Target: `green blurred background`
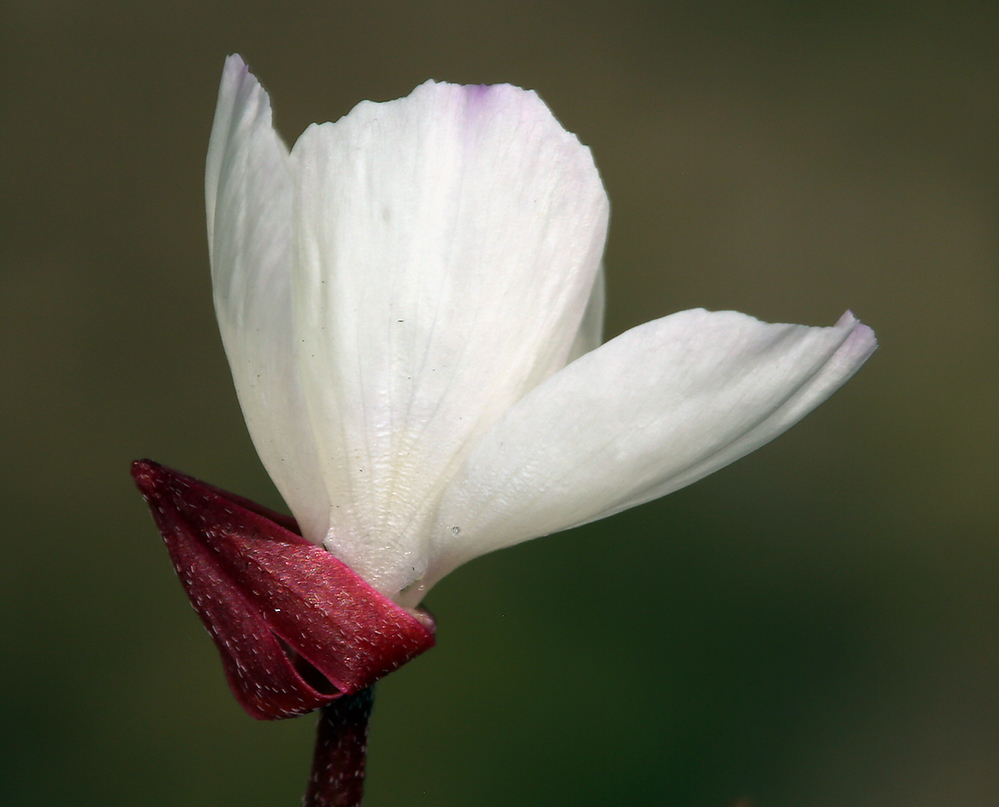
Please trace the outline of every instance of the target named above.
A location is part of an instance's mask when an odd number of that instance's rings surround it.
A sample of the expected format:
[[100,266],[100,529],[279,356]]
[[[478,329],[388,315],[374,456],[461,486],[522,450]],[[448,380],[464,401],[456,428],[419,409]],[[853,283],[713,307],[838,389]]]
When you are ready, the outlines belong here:
[[0,91],[3,511],[0,804],[276,807],[300,803],[311,755],[312,718],[263,725],[246,718],[227,692],[214,649],[179,587],[154,527],[127,474],[129,460],[145,455],[275,507],[281,504],[251,449],[211,313],[202,190],[204,156],[224,55],[240,51],[274,98],[277,126],[291,143],[310,121],[338,118],[360,100],[398,98],[428,77],[463,82],[510,82],[537,89],[565,125],[592,148],[611,198],[608,333],[687,307],[735,308],[769,320],[831,325],[848,306],[878,331],[882,349],[843,391],[776,443],[689,489],[621,516],[486,557],[452,574],[428,598],[439,622],[439,647],[381,684],[373,722],[367,805],[670,805],[724,807],[743,795],[759,807],[975,807],[999,803],[999,506],[996,498],[999,266],[999,15],[994,4],[883,2],[333,2],[171,3],[2,0]]

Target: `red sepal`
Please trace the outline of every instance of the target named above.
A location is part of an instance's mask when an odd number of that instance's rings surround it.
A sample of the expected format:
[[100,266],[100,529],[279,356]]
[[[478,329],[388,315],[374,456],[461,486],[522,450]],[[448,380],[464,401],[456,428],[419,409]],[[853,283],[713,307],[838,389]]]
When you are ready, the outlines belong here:
[[232,692],[250,715],[259,719],[275,719],[307,713],[345,694],[354,694],[434,645],[434,623],[428,613],[408,611],[382,595],[338,559],[298,535],[293,520],[145,459],[132,464],[132,475],[152,511],[179,576],[194,607],[217,645]]

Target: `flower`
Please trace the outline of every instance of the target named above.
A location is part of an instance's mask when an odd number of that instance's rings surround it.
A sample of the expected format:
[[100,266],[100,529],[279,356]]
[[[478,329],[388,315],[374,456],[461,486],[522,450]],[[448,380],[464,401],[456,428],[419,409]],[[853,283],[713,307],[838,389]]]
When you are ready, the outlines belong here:
[[338,123],[309,127],[290,152],[272,129],[269,98],[237,55],[224,68],[206,168],[207,217],[215,307],[238,396],[254,443],[294,520],[144,459],[133,464],[132,475],[149,505],[191,602],[217,645],[231,689],[249,715],[274,720],[321,709],[313,768],[304,804],[358,806],[362,798],[367,725],[375,681],[434,645],[434,619],[415,607],[433,583],[461,563],[486,552],[597,519],[676,490],[744,455],[788,428],[844,383],[876,349],[875,335],[848,312],[831,328],[767,324],[736,312],[685,311],[639,326],[602,345],[603,253],[609,205],[589,151],[561,127],[536,95],[511,86],[465,87],[427,82],[403,100],[361,104]]
[[600,346],[603,299],[602,259],[609,205],[589,150],[563,129],[536,95],[511,86],[460,86],[428,82],[400,101],[361,104],[338,122],[310,126],[289,152],[272,127],[269,98],[238,55],[225,64],[207,162],[206,199],[215,306],[238,397],[257,451],[308,541],[325,548],[389,599],[413,607],[436,581],[461,563],[487,552],[607,516],[674,491],[743,456],[787,429],[842,385],[876,349],[875,335],[848,312],[831,328],[768,324],[736,312],[684,311],[641,325]]

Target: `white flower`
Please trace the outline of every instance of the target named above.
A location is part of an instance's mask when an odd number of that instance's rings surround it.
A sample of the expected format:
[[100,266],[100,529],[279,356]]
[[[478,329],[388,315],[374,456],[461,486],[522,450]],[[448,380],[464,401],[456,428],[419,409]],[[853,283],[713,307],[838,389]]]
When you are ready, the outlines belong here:
[[562,128],[535,94],[511,86],[467,87],[427,82],[403,100],[360,104],[340,122],[309,126],[290,152],[272,128],[269,98],[237,55],[225,64],[207,162],[206,199],[216,312],[240,402],[259,455],[308,539],[324,546],[386,595],[411,606],[445,573],[474,556],[616,513],[676,490],[741,457],[784,431],[843,384],[877,347],[873,332],[847,313],[831,328],[766,324],[736,312],[683,311],[635,328],[599,347],[603,304],[601,264],[609,206],[590,152]]

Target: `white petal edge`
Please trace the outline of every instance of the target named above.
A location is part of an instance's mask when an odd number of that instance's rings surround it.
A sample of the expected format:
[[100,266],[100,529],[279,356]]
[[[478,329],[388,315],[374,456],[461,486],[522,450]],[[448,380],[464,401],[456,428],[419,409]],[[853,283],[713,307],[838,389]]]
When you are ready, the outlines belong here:
[[486,552],[601,518],[672,492],[736,460],[780,434],[825,399],[856,372],[877,346],[873,332],[847,312],[833,328],[764,323],[740,313],[690,310],[636,327],[579,359],[528,394],[481,439],[445,492],[433,528],[433,563],[415,598],[457,565]]
[[427,82],[405,99],[379,104],[364,102],[337,123],[310,127],[294,147],[296,256],[293,303],[300,341],[301,377],[331,506],[327,548],[389,597],[422,576],[426,568],[429,521],[447,482],[478,437],[518,399],[566,363],[592,294],[606,231],[608,202],[589,151],[561,127],[535,93],[508,86],[465,87]]
[[596,278],[578,331],[569,354],[567,363],[571,363],[583,355],[597,348],[602,344],[606,294],[605,268],[601,266]]
[[295,516],[306,537],[318,543],[327,533],[329,507],[298,378],[291,300],[292,221],[292,187],[287,150],[272,127],[269,98],[237,54],[225,61],[207,158],[205,184],[207,222],[216,313],[239,401],[260,459]]

